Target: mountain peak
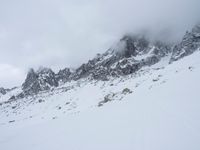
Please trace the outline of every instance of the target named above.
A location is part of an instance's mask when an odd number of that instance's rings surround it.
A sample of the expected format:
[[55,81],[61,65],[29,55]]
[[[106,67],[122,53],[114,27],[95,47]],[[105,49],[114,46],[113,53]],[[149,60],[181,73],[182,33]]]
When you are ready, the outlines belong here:
[[192,32],[194,34],[196,34],[196,36],[200,36],[200,24],[197,24],[197,25],[193,27]]
[[36,74],[43,74],[53,72],[51,68],[44,67],[40,67],[36,72],[38,73]]
[[128,58],[129,57],[138,55],[138,53],[139,53],[146,50],[148,47],[150,42],[149,41],[145,36],[141,35],[125,35],[124,37],[120,39],[120,43],[124,43],[124,47],[121,51],[121,53],[124,57]]

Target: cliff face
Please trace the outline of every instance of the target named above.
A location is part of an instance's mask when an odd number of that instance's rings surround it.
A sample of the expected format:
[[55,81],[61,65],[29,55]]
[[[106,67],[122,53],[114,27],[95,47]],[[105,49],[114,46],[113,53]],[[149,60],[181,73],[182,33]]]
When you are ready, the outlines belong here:
[[186,32],[186,33],[183,38],[181,42],[178,44],[174,46],[171,59],[170,62],[172,62],[189,55],[191,54],[200,48],[200,25],[196,25],[190,32]]

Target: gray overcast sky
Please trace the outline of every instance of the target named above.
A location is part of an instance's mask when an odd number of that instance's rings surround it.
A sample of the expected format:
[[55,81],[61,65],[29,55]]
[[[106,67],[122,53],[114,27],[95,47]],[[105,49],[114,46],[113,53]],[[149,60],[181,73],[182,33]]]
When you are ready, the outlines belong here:
[[165,34],[169,38],[175,40],[179,39],[184,33],[188,29],[198,22],[200,17],[200,0],[91,0],[7,0],[1,0],[0,3],[0,86],[9,87],[22,84],[28,68],[32,67],[37,68],[40,66],[45,66],[53,68],[55,70],[66,67],[76,67],[91,58],[97,53],[102,53],[121,37],[124,33],[135,32],[146,29],[156,36]]

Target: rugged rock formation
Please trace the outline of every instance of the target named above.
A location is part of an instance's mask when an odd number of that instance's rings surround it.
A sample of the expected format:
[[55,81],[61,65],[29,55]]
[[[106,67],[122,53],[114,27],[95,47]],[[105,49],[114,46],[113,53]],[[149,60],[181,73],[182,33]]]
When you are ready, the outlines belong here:
[[72,73],[72,72],[69,68],[65,68],[65,69],[59,71],[56,75],[56,80],[60,82],[66,82],[70,80],[70,76]]
[[9,90],[10,89],[5,89],[2,87],[0,87],[0,94],[5,95]]
[[[56,74],[49,68],[42,68],[35,72],[32,68],[28,73],[26,79],[22,86],[22,93],[13,98],[22,98],[27,95],[37,94],[41,91],[49,90],[55,87],[59,86],[60,83],[64,83],[73,80],[78,80],[84,78],[88,78],[96,80],[101,80],[105,81],[112,77],[117,77],[126,75],[131,74],[136,72],[143,67],[153,65],[160,61],[164,57],[172,54],[170,61],[171,62],[175,61],[185,56],[189,55],[200,48],[200,25],[198,25],[193,28],[191,32],[187,32],[180,43],[175,46],[158,41],[152,41],[143,36],[138,35],[136,36],[127,35],[122,38],[116,45],[109,49],[103,54],[98,54],[95,58],[80,66],[76,70],[72,71],[68,68],[61,70]],[[2,94],[6,92],[5,90],[1,88],[0,91]]]
[[47,68],[41,68],[36,72],[32,69],[30,69],[28,73],[25,81],[22,86],[22,88],[24,92],[24,94],[29,94],[27,95],[34,94],[35,94],[41,91],[43,91],[51,89],[53,87],[57,87],[58,85],[58,80],[56,80],[56,76],[54,72],[51,69]]
[[173,50],[172,56],[170,62],[172,62],[189,55],[191,54],[200,48],[200,25],[196,25],[191,31],[192,32],[186,32],[186,33],[183,38],[181,42],[174,47]]
[[108,51],[101,55],[99,55],[95,58],[91,60],[87,63],[82,65],[76,70],[74,74],[71,75],[71,79],[77,80],[84,77],[90,76],[94,79],[99,80],[107,80],[111,76],[116,76],[127,75],[135,72],[144,66],[150,66],[158,62],[161,58],[165,56],[171,52],[171,47],[168,45],[161,42],[152,42],[148,40],[144,37],[134,36],[124,36],[119,42],[115,48],[110,48]]

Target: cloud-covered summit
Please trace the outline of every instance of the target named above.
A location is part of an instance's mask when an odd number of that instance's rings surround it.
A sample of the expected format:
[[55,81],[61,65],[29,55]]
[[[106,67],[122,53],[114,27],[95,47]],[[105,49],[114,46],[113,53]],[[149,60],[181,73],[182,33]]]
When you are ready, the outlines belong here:
[[31,67],[37,68],[42,65],[53,68],[55,70],[66,67],[76,67],[98,53],[106,51],[112,44],[118,40],[125,34],[129,33],[148,32],[151,37],[166,40],[176,41],[184,34],[186,30],[190,30],[200,19],[200,1],[196,0],[133,0],[95,0],[91,1],[87,0],[80,1],[76,0],[53,0],[49,1],[45,0],[32,0],[28,1],[24,0],[14,1],[15,0],[7,1],[2,0],[0,3],[0,61],[1,70],[0,81],[0,86],[4,86],[9,87],[17,84],[21,84],[25,76],[25,72]]

